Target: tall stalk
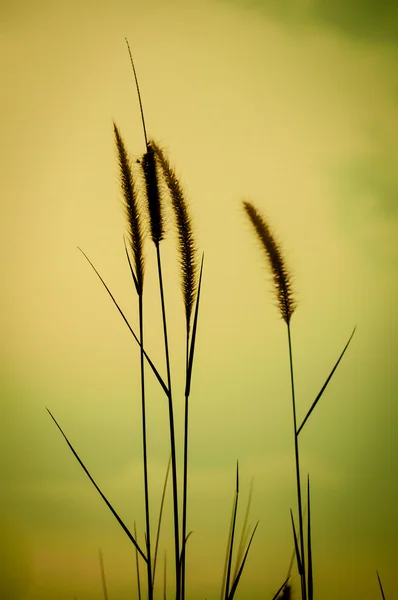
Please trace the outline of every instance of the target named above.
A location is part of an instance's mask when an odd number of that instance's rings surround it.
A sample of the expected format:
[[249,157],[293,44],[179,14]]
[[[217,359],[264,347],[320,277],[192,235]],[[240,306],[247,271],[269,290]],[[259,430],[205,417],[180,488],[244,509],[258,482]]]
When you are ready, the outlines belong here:
[[301,584],[302,600],[307,600],[306,581],[305,556],[304,550],[303,519],[300,473],[299,452],[297,428],[295,397],[294,374],[293,370],[292,347],[290,325],[290,320],[287,324],[290,372],[291,387],[292,401],[294,436],[295,458],[296,477],[297,493],[298,512],[299,520],[299,529],[300,547],[302,570],[300,574]]

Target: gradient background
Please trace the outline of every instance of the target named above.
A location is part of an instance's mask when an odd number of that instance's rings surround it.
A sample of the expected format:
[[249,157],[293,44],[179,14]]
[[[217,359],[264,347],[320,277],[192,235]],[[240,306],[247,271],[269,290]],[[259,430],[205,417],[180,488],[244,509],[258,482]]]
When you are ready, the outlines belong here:
[[[132,528],[135,519],[143,541],[143,512],[138,349],[102,287],[77,248],[80,244],[99,269],[135,326],[137,322],[136,300],[123,250],[123,219],[111,120],[116,121],[134,158],[145,150],[136,93],[124,38],[129,37],[139,78],[149,133],[166,148],[188,193],[199,246],[206,256],[192,396],[190,474],[188,598],[218,598],[238,459],[241,473],[241,524],[252,477],[255,482],[250,522],[260,521],[240,587],[239,598],[270,598],[285,578],[293,546],[288,508],[296,506],[286,329],[277,312],[268,270],[240,203],[248,198],[269,218],[293,272],[298,306],[292,321],[299,421],[305,414],[356,324],[357,333],[325,396],[300,437],[303,473],[311,472],[315,593],[321,600],[380,597],[375,571],[378,567],[387,597],[395,596],[398,556],[397,319],[398,201],[398,9],[387,0],[237,1],[2,1],[1,6],[1,246],[1,448],[0,597],[11,600],[94,599],[102,597],[97,549],[103,550],[110,599],[135,598],[134,549],[80,469],[44,408],[49,406],[105,492]],[[166,287],[178,421],[182,418],[184,326],[174,239],[164,241]],[[167,402],[152,377],[149,382],[150,461],[155,521],[168,455]],[[161,370],[163,362],[153,248],[148,243],[146,282],[147,348]],[[164,531],[170,567],[173,553],[169,493]]]

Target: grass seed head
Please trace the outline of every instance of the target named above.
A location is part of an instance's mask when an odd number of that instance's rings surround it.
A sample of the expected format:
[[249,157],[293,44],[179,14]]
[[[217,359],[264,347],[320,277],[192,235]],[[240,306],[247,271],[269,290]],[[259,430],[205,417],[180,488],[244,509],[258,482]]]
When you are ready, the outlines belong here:
[[186,318],[187,331],[189,332],[192,312],[196,292],[197,274],[198,268],[191,217],[190,216],[182,187],[163,150],[153,141],[152,146],[163,177],[170,195],[175,216],[177,231],[182,281],[182,287]]
[[157,167],[153,143],[152,141],[147,144],[147,150],[143,156],[141,161],[141,165],[145,183],[151,236],[154,243],[157,247],[164,236],[164,225],[163,220],[161,199]]
[[272,233],[270,228],[264,219],[250,202],[245,201],[243,204],[245,210],[251,222],[264,249],[271,268],[280,312],[283,319],[288,325],[296,306],[292,290],[291,282],[291,278],[282,255],[281,250]]
[[114,122],[114,132],[117,150],[120,175],[120,181],[124,199],[124,208],[128,223],[128,236],[133,256],[135,271],[138,287],[137,292],[142,293],[144,269],[143,242],[143,235],[140,214],[130,160],[123,140],[119,131]]

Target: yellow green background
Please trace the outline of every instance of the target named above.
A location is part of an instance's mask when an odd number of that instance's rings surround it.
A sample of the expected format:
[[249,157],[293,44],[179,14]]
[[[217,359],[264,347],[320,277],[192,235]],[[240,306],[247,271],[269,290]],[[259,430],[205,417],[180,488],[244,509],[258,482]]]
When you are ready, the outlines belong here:
[[[396,593],[398,465],[397,419],[398,109],[398,10],[388,1],[239,2],[199,1],[4,1],[0,4],[1,74],[0,240],[1,246],[1,448],[0,597],[9,600],[91,600],[102,598],[98,548],[103,550],[110,599],[119,600],[135,597],[134,549],[82,472],[44,408],[49,406],[98,482],[131,528],[136,520],[141,542],[144,526],[140,416],[139,353],[124,324],[77,246],[81,246],[97,266],[136,328],[137,303],[123,249],[124,222],[112,128],[115,119],[134,159],[145,150],[135,87],[124,38],[128,36],[136,64],[149,134],[165,148],[187,192],[194,222],[198,249],[206,253],[191,403],[189,516],[188,599],[219,598],[237,458],[241,476],[241,526],[252,477],[254,481],[250,523],[260,520],[237,597],[253,600],[271,598],[286,576],[293,545],[289,509],[296,506],[286,328],[276,309],[270,274],[242,208],[242,199],[250,200],[266,215],[283,247],[293,277],[298,305],[292,324],[299,421],[303,418],[356,324],[357,333],[325,395],[300,436],[303,474],[311,474],[315,597],[321,600],[380,597],[375,569],[379,569],[387,599]],[[171,215],[163,251],[180,451],[184,381],[184,323]],[[166,402],[153,378],[148,376],[151,511],[155,523],[169,453]],[[164,374],[154,250],[146,244],[146,348]],[[168,552],[170,599],[173,586],[170,492],[167,499],[158,581],[161,586],[164,550]],[[298,598],[298,582],[294,570],[293,587]]]

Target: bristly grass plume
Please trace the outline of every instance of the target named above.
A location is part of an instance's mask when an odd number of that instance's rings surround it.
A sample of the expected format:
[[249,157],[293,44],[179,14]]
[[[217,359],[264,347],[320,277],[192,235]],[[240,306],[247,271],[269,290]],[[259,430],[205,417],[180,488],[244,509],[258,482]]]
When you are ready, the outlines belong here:
[[196,295],[198,266],[197,262],[192,223],[182,187],[163,150],[152,140],[151,145],[155,153],[156,158],[159,163],[165,181],[170,194],[176,221],[179,250],[179,254],[182,277],[182,288],[186,318],[186,326],[189,334],[192,311]]
[[263,247],[270,264],[274,281],[280,312],[284,321],[289,324],[292,315],[296,307],[291,282],[291,277],[284,261],[280,248],[273,235],[268,224],[253,205],[248,201],[243,202],[244,208],[252,224]]
[[130,246],[133,255],[135,271],[133,271],[134,275],[134,280],[137,290],[138,295],[142,294],[143,286],[144,265],[143,244],[143,236],[141,219],[136,191],[132,172],[131,163],[124,142],[118,129],[114,122],[114,132],[118,155],[118,159],[120,172],[120,181],[124,199],[124,207],[129,229],[129,238]]

